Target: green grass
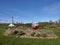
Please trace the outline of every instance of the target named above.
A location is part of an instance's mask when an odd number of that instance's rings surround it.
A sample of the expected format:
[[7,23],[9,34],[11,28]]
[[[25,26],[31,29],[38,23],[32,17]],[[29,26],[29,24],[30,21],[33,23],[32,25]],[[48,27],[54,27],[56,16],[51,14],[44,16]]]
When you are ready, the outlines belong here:
[[[25,38],[21,38],[9,37],[3,36],[2,33],[6,30],[4,29],[8,26],[5,27],[5,24],[4,26],[0,25],[3,26],[1,28],[3,29],[0,29],[0,45],[60,45],[60,36],[60,32],[56,32],[56,30],[55,29],[51,29],[59,36],[59,38],[55,39],[33,39]],[[47,28],[46,27],[46,29],[47,29]],[[49,29],[49,28],[48,27],[48,29]]]

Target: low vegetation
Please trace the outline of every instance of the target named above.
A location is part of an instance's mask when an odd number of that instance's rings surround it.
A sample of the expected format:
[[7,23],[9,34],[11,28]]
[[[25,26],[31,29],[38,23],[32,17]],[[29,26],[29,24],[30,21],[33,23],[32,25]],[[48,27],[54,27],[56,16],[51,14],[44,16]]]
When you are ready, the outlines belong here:
[[38,33],[37,32],[36,37],[40,37],[42,35]]
[[35,34],[35,32],[33,32],[32,31],[31,36],[34,36]]
[[20,37],[21,35],[25,35],[26,34],[22,31],[19,32]]

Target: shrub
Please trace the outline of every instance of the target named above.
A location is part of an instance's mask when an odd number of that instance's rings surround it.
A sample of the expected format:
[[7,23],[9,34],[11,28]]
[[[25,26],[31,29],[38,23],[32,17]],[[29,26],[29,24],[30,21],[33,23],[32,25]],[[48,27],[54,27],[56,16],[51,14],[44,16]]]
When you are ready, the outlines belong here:
[[35,34],[35,32],[33,32],[32,31],[31,36],[34,36]]
[[42,36],[38,33],[35,35],[38,37]]
[[19,35],[25,35],[25,34],[22,30],[21,32],[20,30]]
[[45,33],[43,33],[42,36],[45,37],[48,35]]
[[14,33],[15,34],[17,34],[19,32],[15,30]]

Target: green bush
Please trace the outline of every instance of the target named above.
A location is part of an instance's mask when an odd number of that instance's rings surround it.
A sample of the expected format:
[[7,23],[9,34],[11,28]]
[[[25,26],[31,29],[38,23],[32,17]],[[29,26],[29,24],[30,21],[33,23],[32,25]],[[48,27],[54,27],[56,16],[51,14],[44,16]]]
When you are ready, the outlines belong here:
[[45,33],[43,33],[42,36],[45,37],[48,35]]
[[34,36],[35,34],[35,32],[33,32],[32,31],[31,36]]
[[14,33],[15,34],[17,34],[19,32],[15,30]]
[[38,37],[42,36],[38,33],[35,35]]
[[21,31],[20,30],[19,35],[25,35],[25,32]]

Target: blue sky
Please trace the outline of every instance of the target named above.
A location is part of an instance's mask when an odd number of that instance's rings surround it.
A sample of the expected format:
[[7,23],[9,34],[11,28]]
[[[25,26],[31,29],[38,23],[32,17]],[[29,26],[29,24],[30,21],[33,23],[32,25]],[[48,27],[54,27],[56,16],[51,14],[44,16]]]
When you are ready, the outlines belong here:
[[15,22],[24,22],[25,23],[34,21],[38,22],[42,21],[40,22],[45,21],[53,20],[54,21],[59,19],[60,17],[60,0],[0,0],[0,22],[11,22],[11,18],[13,15]]

